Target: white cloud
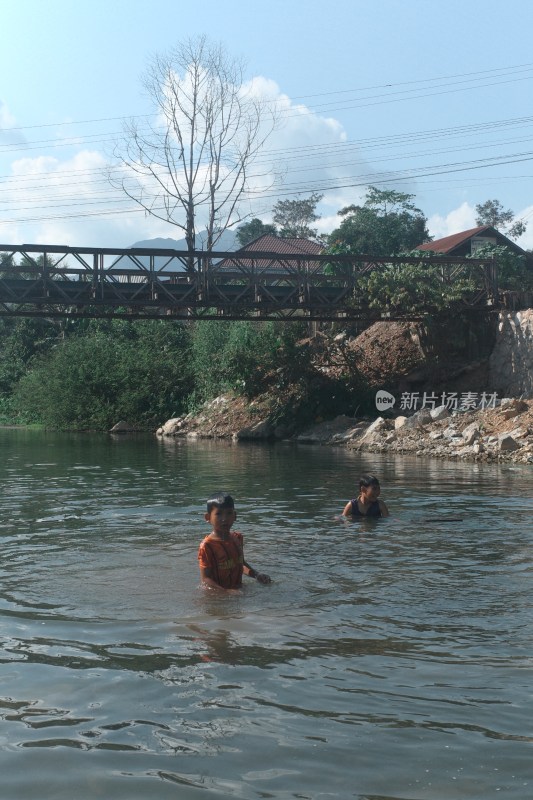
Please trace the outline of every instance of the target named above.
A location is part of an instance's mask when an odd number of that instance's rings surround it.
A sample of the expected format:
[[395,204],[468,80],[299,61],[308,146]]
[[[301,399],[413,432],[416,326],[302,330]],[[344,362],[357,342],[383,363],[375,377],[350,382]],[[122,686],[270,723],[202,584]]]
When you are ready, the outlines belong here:
[[322,217],[318,220],[317,220],[314,226],[318,230],[319,234],[325,235],[330,233],[340,225],[342,218],[337,214],[320,216]]
[[520,213],[516,215],[516,219],[521,220],[527,225],[526,231],[520,238],[515,241],[525,250],[533,250],[533,205],[530,205],[521,211]]
[[[434,239],[438,239],[477,227],[475,207],[471,206],[467,202],[463,202],[460,206],[454,209],[444,216],[437,214],[432,215],[428,220],[428,228],[430,233]],[[525,250],[529,250],[533,249],[533,205],[527,207],[515,215],[515,220],[523,220],[528,226],[525,233],[518,239],[515,240],[517,244]]]
[[[76,145],[71,144],[68,151],[56,147],[51,152],[44,141],[41,149],[38,141],[31,142],[31,155],[21,147],[23,156],[9,162],[4,154],[0,166],[0,241],[15,244],[25,243],[99,247],[127,247],[133,242],[158,237],[183,238],[183,233],[179,228],[150,216],[137,208],[120,189],[112,187],[106,177],[107,158],[103,151],[84,148],[82,136]],[[325,196],[318,207],[322,217],[317,226],[321,233],[327,233],[339,224],[338,210],[348,204],[361,202],[366,188],[345,186],[351,180],[345,176],[372,175],[372,168],[360,155],[357,149],[349,146],[345,153],[346,133],[339,120],[312,113],[304,104],[293,102],[274,81],[258,76],[249,85],[250,92],[275,105],[281,121],[266,143],[252,170],[254,190],[241,212],[270,221],[272,208],[278,199],[293,199],[315,191]],[[0,104],[0,111],[13,127],[16,122]],[[58,133],[58,139],[66,135],[63,127]]]
[[476,210],[465,201],[459,207],[451,211],[445,216],[437,214],[432,215],[428,220],[428,229],[431,236],[435,239],[439,239],[451,235],[476,227]]
[[170,234],[168,225],[151,218],[146,219],[143,212],[117,213],[133,208],[135,204],[110,186],[106,176],[106,160],[103,154],[96,151],[82,150],[71,158],[64,160],[50,156],[25,157],[14,161],[11,166],[11,176],[2,181],[2,214],[0,218],[0,241],[11,244],[55,244],[63,246],[118,247],[127,246],[136,240]]
[[3,147],[9,145],[18,145],[24,142],[24,137],[22,136],[20,131],[15,128],[16,120],[5,103],[0,100],[0,145]]

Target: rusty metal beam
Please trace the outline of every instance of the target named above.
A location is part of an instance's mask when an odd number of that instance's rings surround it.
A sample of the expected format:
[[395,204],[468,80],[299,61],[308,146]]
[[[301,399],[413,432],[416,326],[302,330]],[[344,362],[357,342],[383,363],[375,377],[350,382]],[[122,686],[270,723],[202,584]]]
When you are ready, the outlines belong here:
[[[415,315],[396,309],[370,309],[360,290],[360,278],[391,264],[419,264],[422,258],[335,255],[282,255],[278,253],[194,252],[140,248],[90,248],[43,245],[0,245],[0,315],[55,317],[103,317],[177,319],[271,319],[340,320],[413,319],[430,312],[431,308],[420,308]],[[423,263],[440,265],[443,283],[452,283],[466,273],[477,272],[476,291],[461,299],[464,309],[485,311],[498,305],[497,270],[492,260],[424,256]]]

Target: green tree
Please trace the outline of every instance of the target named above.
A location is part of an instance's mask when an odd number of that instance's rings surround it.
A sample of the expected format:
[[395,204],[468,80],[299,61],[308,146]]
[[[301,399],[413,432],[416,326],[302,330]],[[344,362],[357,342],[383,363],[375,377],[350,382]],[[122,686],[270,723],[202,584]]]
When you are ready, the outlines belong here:
[[533,282],[533,277],[530,269],[527,264],[525,256],[516,253],[506,246],[487,244],[480,248],[470,257],[474,259],[480,259],[489,258],[495,261],[497,269],[498,286],[501,290],[524,291],[532,290]]
[[195,377],[195,393],[192,401],[199,403],[231,389],[252,397],[260,389],[268,371],[273,368],[279,337],[276,324],[272,322],[263,323],[244,321],[231,322],[215,321],[200,321],[194,324],[192,336],[192,365]]
[[499,230],[512,238],[519,238],[526,230],[527,224],[522,220],[513,221],[515,217],[514,212],[510,209],[505,210],[502,205],[496,198],[492,200],[487,200],[485,203],[476,205],[476,210],[477,214],[476,221],[477,225],[489,225]]
[[2,273],[2,268],[7,269],[11,268],[14,265],[13,256],[11,253],[4,252],[0,252],[0,276]]
[[238,227],[236,233],[236,238],[241,247],[258,238],[263,235],[268,234],[277,235],[277,230],[275,225],[262,222],[259,218],[254,218]]
[[57,343],[58,333],[56,325],[49,320],[36,318],[2,317],[0,321],[0,418],[6,423],[15,421],[17,416],[17,410],[12,398],[13,393],[18,383],[27,370],[31,360],[37,356],[47,353]]
[[480,287],[476,282],[474,269],[464,269],[460,275],[456,275],[452,278],[443,274],[439,265],[425,263],[426,255],[417,263],[396,263],[386,264],[361,279],[360,286],[361,297],[370,307],[401,314],[419,313],[421,309],[437,314],[448,313],[460,309],[462,299],[475,292]]
[[317,239],[318,235],[317,230],[310,227],[321,216],[316,213],[316,207],[324,195],[313,193],[308,198],[299,198],[295,200],[288,200],[278,201],[273,208],[273,220],[279,229],[279,235],[283,238],[300,238]]
[[422,211],[415,206],[412,201],[414,195],[391,190],[382,190],[369,186],[364,204],[360,206],[352,205],[343,209],[338,213],[344,218],[339,227],[330,234],[328,239],[332,253],[349,253],[379,256],[396,255],[404,251],[410,251],[418,245],[431,240],[427,228],[427,220]]
[[187,330],[182,325],[156,321],[129,322],[122,320],[95,322],[82,334],[72,336],[59,343],[48,353],[34,359],[14,392],[13,401],[22,421],[35,421],[54,428],[106,429],[120,419],[126,419],[133,424],[143,427],[151,427],[185,410],[192,380],[189,366]]

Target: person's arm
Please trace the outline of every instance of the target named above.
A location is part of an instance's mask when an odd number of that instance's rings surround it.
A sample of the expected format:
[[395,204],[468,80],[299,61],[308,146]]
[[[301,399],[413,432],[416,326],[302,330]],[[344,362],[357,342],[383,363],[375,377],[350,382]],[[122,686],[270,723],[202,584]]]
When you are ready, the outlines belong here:
[[382,500],[378,500],[382,517],[388,517],[389,513],[388,509],[386,505]]
[[352,516],[352,504],[350,500],[346,505],[341,515],[345,517]]
[[239,589],[229,589],[222,586],[216,582],[212,576],[212,573],[210,569],[205,567],[200,566],[200,572],[202,583],[205,586],[219,590],[225,592],[239,592]]
[[252,568],[247,562],[243,562],[243,573],[251,578],[255,578],[258,582],[263,584],[267,584],[271,583],[271,578],[267,574],[261,573]]

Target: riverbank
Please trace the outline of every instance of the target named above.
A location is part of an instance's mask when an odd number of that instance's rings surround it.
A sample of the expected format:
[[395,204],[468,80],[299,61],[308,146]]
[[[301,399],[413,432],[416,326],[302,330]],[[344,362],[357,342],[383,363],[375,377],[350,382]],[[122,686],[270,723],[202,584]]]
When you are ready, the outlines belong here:
[[158,437],[214,438],[231,439],[235,441],[262,441],[285,440],[328,446],[338,446],[369,452],[405,454],[482,462],[502,462],[533,463],[533,401],[510,398],[497,401],[497,407],[456,412],[441,406],[431,409],[423,408],[409,416],[400,415],[373,419],[339,416],[329,421],[319,421],[307,430],[289,435],[261,414],[261,406],[227,394],[216,398],[205,405],[200,412],[169,420],[156,431]]
[[[529,342],[533,335],[533,312],[525,311],[515,315],[501,315],[498,324],[459,327],[456,332],[451,325],[435,326],[429,331],[414,323],[377,323],[357,336],[316,337],[299,344],[308,349],[315,374],[325,381],[320,410],[306,415],[311,408],[303,395],[299,397],[293,384],[281,392],[273,387],[251,400],[239,395],[224,394],[206,403],[198,413],[168,420],[156,433],[162,437],[221,438],[236,440],[287,440],[380,453],[405,454],[474,461],[533,463],[533,400],[517,399],[522,395],[532,396],[527,381],[531,371]],[[398,401],[376,418],[374,399],[385,386],[395,395],[385,393],[389,399],[440,398],[444,405],[407,411],[397,410],[415,403]],[[333,403],[339,381],[346,375],[352,375],[353,394],[339,416],[333,416]],[[357,376],[361,379],[362,393],[357,390]],[[485,408],[475,408],[482,398],[485,402]]]

